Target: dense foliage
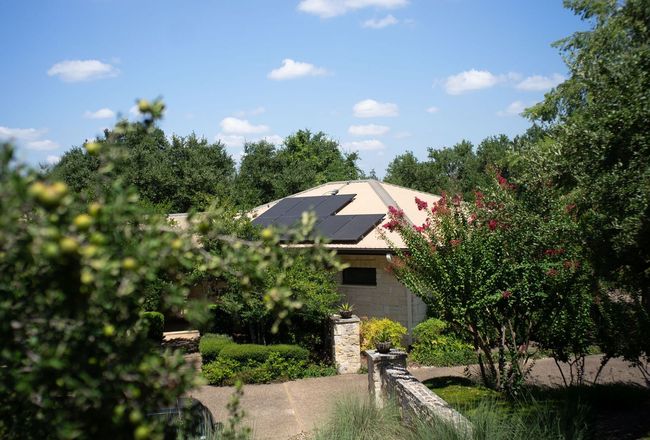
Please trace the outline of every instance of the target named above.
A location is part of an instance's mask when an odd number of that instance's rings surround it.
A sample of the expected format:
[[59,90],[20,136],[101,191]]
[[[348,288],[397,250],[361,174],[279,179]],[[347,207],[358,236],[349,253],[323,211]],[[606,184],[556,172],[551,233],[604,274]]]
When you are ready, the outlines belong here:
[[402,211],[391,207],[388,222],[382,227],[398,232],[406,248],[390,243],[395,256],[391,265],[395,275],[429,306],[429,310],[451,325],[454,331],[472,341],[485,383],[513,391],[520,385],[528,372],[531,342],[536,339],[562,360],[585,355],[593,335],[590,309],[592,302],[588,267],[574,238],[577,225],[570,211],[547,200],[547,204],[532,209],[532,203],[526,203],[529,196],[523,188],[517,195],[512,184],[500,175],[489,194],[477,192],[475,204],[463,203],[460,196],[449,198],[444,195],[437,202],[415,199],[418,209],[427,211],[427,221],[421,225],[412,225],[406,221]]
[[[96,144],[100,146],[109,141],[128,148],[130,160],[115,164],[114,174],[123,178],[126,185],[136,188],[142,202],[162,213],[186,212],[191,208],[206,209],[214,198],[226,199],[230,194],[230,187],[235,175],[234,162],[220,143],[209,144],[206,139],[197,137],[193,134],[187,137],[172,136],[170,141],[161,129],[146,130],[141,128],[121,133],[105,131],[104,138],[95,140]],[[60,161],[51,171],[51,178],[62,180],[75,192],[86,190],[94,191],[101,178],[98,172],[100,161],[81,147],[75,147],[64,154]]]
[[448,148],[436,149],[430,148],[427,161],[419,162],[412,152],[407,152],[394,158],[388,166],[385,181],[391,183],[436,194],[446,193],[461,194],[468,200],[473,198],[475,189],[490,182],[492,170],[496,167],[500,168],[506,174],[509,155],[515,151],[521,139],[511,141],[505,134],[484,139],[476,148],[468,141],[463,141]]
[[203,375],[212,385],[231,385],[238,381],[246,383],[265,383],[282,380],[292,380],[307,377],[317,377],[336,374],[335,368],[330,366],[311,363],[309,359],[309,351],[299,346],[282,344],[276,345],[237,344],[230,342],[226,343],[221,339],[225,343],[214,360],[209,361],[205,357],[202,369]]
[[237,178],[238,202],[243,208],[249,208],[296,193],[326,182],[359,179],[361,173],[356,163],[359,157],[357,153],[342,153],[337,142],[329,138],[323,132],[313,133],[308,130],[300,130],[284,139],[284,147],[278,148],[265,141],[246,144]]
[[[271,283],[266,269],[291,266],[299,253],[285,253],[277,245],[280,238],[270,230],[260,240],[246,241],[221,233],[224,229],[221,214],[211,208],[199,217],[190,217],[191,230],[184,232],[170,226],[166,218],[143,208],[137,192],[121,172],[132,157],[120,140],[129,133],[155,133],[154,120],[162,114],[164,104],[143,102],[140,109],[146,116],[142,124],[119,123],[104,141],[85,145],[87,152],[98,162],[94,186],[76,193],[61,181],[39,180],[34,172],[13,163],[12,148],[3,145],[0,156],[0,277],[0,337],[4,343],[0,355],[0,435],[4,438],[56,438],[90,437],[135,438],[160,437],[162,430],[161,421],[144,416],[173,402],[196,384],[194,369],[185,363],[180,353],[161,352],[160,345],[148,338],[148,327],[140,313],[145,301],[144,288],[162,274],[174,283],[162,283],[160,301],[165,309],[178,310],[182,307],[191,319],[207,307],[185,301],[190,271],[238,279],[243,286],[262,281],[269,289],[263,299],[278,326],[289,312],[302,304],[292,298],[280,275]],[[300,251],[307,260],[338,267],[331,253],[317,245]],[[308,239],[314,220],[306,215],[300,227],[285,234],[284,239],[300,242]],[[220,245],[216,256],[196,246],[191,235],[198,230]]]
[[376,342],[391,342],[392,348],[403,348],[402,341],[408,330],[401,324],[388,318],[371,318],[369,319],[364,319],[361,324],[360,335],[361,351],[375,349]]
[[446,331],[448,326],[444,321],[436,318],[430,318],[418,324],[413,330],[414,341],[410,355],[411,359],[422,365],[443,366],[468,365],[476,363],[477,357],[472,345],[462,340],[455,335]]
[[[630,335],[621,339],[616,336],[606,338],[612,345],[604,348],[613,355],[624,355],[631,360],[650,352],[648,333],[650,326],[648,315],[650,308],[650,123],[650,9],[646,0],[611,0],[595,1],[571,0],[564,3],[593,26],[590,30],[576,33],[558,43],[570,72],[570,77],[547,95],[544,101],[529,110],[528,115],[546,130],[546,141],[534,147],[524,163],[529,175],[538,175],[575,199],[576,209],[594,268],[604,282],[603,302],[615,302],[606,307],[615,314],[603,318],[610,328],[622,327],[621,334]],[[616,316],[628,318],[617,320]],[[617,295],[611,293],[618,288]]]

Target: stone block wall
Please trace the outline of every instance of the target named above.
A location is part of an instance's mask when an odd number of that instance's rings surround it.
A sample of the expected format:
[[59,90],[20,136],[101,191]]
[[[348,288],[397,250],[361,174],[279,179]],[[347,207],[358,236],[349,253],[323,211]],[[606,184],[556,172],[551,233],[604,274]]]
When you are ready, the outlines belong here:
[[339,374],[351,374],[358,373],[361,367],[360,344],[360,319],[354,315],[348,319],[341,318],[338,314],[331,317],[333,358]]
[[472,431],[472,425],[464,416],[454,409],[445,401],[426,387],[423,383],[410,374],[406,367],[406,352],[392,350],[389,354],[381,354],[372,349],[365,352],[368,362],[368,380],[370,397],[381,407],[389,397],[395,400],[401,409],[403,420],[407,423],[415,419],[438,420],[450,424],[469,438]]

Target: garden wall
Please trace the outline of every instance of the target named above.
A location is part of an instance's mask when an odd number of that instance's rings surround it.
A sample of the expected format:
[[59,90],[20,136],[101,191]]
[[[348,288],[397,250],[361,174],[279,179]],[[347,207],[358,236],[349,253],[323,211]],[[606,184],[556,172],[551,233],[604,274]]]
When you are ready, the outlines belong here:
[[406,352],[393,350],[387,354],[381,354],[373,350],[365,351],[368,362],[368,369],[369,391],[371,397],[377,405],[382,406],[387,398],[395,399],[401,410],[403,419],[408,423],[415,419],[429,419],[440,420],[456,427],[460,431],[470,435],[473,426],[464,416],[454,409],[445,401],[426,387],[423,383],[410,374],[406,367]]

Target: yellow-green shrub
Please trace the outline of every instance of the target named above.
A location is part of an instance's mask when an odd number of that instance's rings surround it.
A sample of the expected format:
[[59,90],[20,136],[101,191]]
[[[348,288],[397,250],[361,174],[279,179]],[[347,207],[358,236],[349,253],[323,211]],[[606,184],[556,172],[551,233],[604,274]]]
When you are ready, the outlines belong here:
[[386,318],[372,318],[361,322],[361,350],[373,349],[378,339],[378,335],[385,335],[395,348],[401,348],[402,337],[407,333],[407,329],[401,324]]

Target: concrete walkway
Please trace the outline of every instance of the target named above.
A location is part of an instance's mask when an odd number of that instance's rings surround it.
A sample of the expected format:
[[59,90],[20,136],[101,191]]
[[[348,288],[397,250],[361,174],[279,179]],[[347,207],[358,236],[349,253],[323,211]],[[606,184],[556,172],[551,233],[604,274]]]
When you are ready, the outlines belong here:
[[[244,395],[241,402],[246,414],[246,422],[253,430],[255,439],[284,440],[311,431],[323,423],[330,414],[335,403],[342,398],[352,396],[363,398],[368,395],[368,375],[358,374],[347,375],[307,379],[276,384],[254,385],[244,385]],[[216,421],[225,421],[228,417],[226,406],[234,390],[234,387],[221,387],[205,386],[192,392],[191,396],[203,402],[212,412]],[[639,372],[620,359],[612,359],[602,373],[599,382],[632,382],[640,384],[644,383]],[[536,362],[531,375],[531,382],[546,385],[560,384],[562,380],[557,368],[552,359],[541,359]],[[434,367],[410,368],[413,375],[422,381],[436,377],[455,376],[464,376],[465,367],[438,368]],[[600,364],[600,356],[589,356],[586,362],[586,379],[591,381]]]

